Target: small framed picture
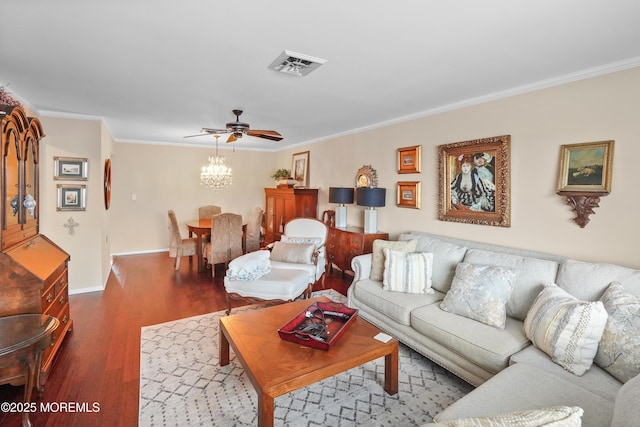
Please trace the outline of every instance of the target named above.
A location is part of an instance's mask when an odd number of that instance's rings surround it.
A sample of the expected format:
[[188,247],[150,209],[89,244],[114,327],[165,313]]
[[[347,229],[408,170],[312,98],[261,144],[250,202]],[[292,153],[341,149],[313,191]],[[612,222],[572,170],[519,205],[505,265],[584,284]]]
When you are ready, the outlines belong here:
[[610,193],[611,189],[612,166],[613,162],[614,141],[602,141],[598,142],[561,145],[560,165],[557,188],[557,192],[601,192]]
[[304,152],[296,153],[292,155],[292,164],[291,173],[294,179],[297,181],[296,186],[307,187],[309,186],[309,160],[310,154],[309,150]]
[[421,181],[405,181],[403,182],[397,182],[397,206],[401,207],[419,209],[421,208]]
[[88,178],[88,158],[59,157],[54,157],[54,180],[65,180],[86,181]]
[[421,146],[414,146],[410,147],[399,148],[397,151],[398,164],[397,167],[397,173],[401,174],[414,173],[421,173]]
[[86,185],[69,185],[57,184],[57,211],[82,211],[86,210]]

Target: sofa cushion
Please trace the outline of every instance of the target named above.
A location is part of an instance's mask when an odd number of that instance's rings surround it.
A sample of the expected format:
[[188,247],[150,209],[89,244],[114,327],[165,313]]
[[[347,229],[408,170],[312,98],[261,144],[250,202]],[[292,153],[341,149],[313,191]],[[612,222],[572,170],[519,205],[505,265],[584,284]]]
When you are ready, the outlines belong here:
[[403,325],[410,326],[410,315],[413,310],[419,307],[435,303],[443,299],[443,294],[436,291],[432,294],[412,294],[396,292],[390,292],[384,291],[381,282],[368,279],[363,279],[351,285],[354,297],[358,300],[359,304],[363,304],[373,309],[378,313],[382,314]]
[[510,356],[519,351],[530,344],[523,332],[523,323],[517,319],[507,318],[504,330],[491,327],[477,321],[441,310],[438,304],[432,304],[414,309],[411,313],[411,327],[418,332],[490,372],[496,373],[508,366]]
[[531,305],[545,284],[550,283],[554,283],[558,272],[559,264],[555,261],[478,249],[470,249],[465,254],[464,261],[476,264],[481,264],[512,268],[516,268],[519,273],[512,292],[507,304],[507,315],[516,318],[520,320],[524,320]]
[[462,262],[457,266],[455,275],[450,288],[440,305],[443,310],[473,319],[494,327],[504,328],[506,319],[506,304],[511,294],[517,275],[517,269],[473,264],[466,262]]
[[594,362],[619,380],[625,382],[640,374],[640,297],[627,293],[620,282],[612,282],[601,298],[605,308],[609,316],[595,357]]
[[490,416],[507,412],[518,411],[555,406],[579,406],[585,411],[582,420],[583,427],[599,427],[611,425],[613,414],[614,402],[564,380],[546,371],[525,363],[517,363],[501,372],[478,387],[473,391],[457,401],[435,417],[435,421],[441,421],[467,417]]
[[602,397],[610,401],[614,400],[622,383],[608,373],[603,369],[594,364],[583,375],[579,376],[573,374],[552,361],[550,357],[541,350],[531,344],[511,357],[510,363],[526,363],[532,365],[553,375]]
[[408,240],[416,240],[417,243],[415,251],[433,253],[433,262],[432,287],[440,292],[445,293],[449,290],[452,280],[455,274],[456,267],[463,259],[467,250],[466,247],[446,242],[426,236],[418,236],[410,234],[403,234],[399,236],[399,241]]
[[271,253],[271,260],[288,263],[309,264],[313,262],[312,259],[316,246],[313,244],[285,243],[279,241],[274,243]]
[[640,296],[640,270],[636,270],[611,264],[601,263],[592,263],[573,260],[567,260],[560,265],[555,283],[579,299],[590,301],[595,301],[599,299],[611,282],[616,281],[622,283],[626,291],[636,296]]
[[372,262],[370,276],[370,280],[383,281],[384,265],[385,259],[383,249],[388,248],[396,251],[409,252],[415,252],[417,243],[415,240],[405,241],[389,241],[377,239],[373,241],[372,250]]
[[502,427],[507,426],[530,427],[582,427],[581,419],[584,411],[581,407],[556,406],[547,408],[512,412],[492,416],[484,417],[465,418],[454,420],[426,424],[421,427]]
[[620,389],[617,395],[615,402],[613,418],[611,425],[613,427],[630,427],[637,426],[640,419],[640,405],[637,403],[640,402],[640,375],[638,375],[626,382]]
[[581,375],[592,365],[607,319],[607,315],[602,302],[580,301],[554,284],[549,284],[542,290],[534,302],[525,320],[524,329],[526,335],[534,345],[550,355],[553,361],[574,374]]
[[432,264],[433,254],[420,252],[407,253],[384,248],[383,252],[385,256],[383,286],[383,290],[419,294],[432,294],[435,292],[431,287]]

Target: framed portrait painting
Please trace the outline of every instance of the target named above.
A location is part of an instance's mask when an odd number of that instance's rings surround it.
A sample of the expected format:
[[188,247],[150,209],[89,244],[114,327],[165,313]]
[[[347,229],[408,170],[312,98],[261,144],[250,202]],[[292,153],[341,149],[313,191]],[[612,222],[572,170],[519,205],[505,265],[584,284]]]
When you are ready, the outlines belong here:
[[614,146],[614,141],[602,141],[597,142],[561,145],[560,165],[557,188],[557,192],[587,192],[610,193],[611,189],[611,182]]
[[293,177],[297,182],[296,186],[309,187],[309,160],[310,154],[309,150],[304,152],[296,153],[292,155],[292,164],[291,173]]
[[69,185],[57,184],[57,211],[82,211],[86,210],[86,185]]
[[397,206],[401,207],[419,209],[421,208],[421,181],[402,181],[397,183]]
[[510,227],[510,135],[505,135],[442,145],[438,146],[439,168],[439,191],[438,220],[493,226]]
[[88,158],[59,157],[54,157],[54,180],[67,180],[86,181],[88,178]]

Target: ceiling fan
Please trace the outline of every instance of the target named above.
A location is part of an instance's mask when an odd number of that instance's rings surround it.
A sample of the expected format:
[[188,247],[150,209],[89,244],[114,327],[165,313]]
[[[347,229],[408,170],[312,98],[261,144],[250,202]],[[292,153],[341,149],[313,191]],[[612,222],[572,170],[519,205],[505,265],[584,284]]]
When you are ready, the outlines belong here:
[[240,138],[245,134],[251,136],[267,139],[273,141],[279,141],[283,139],[280,133],[274,130],[251,130],[249,124],[239,121],[239,117],[244,111],[235,109],[237,110],[231,110],[236,117],[236,122],[226,123],[226,128],[224,129],[202,128],[202,134],[185,136],[184,138],[231,133],[226,142],[228,143],[233,142]]

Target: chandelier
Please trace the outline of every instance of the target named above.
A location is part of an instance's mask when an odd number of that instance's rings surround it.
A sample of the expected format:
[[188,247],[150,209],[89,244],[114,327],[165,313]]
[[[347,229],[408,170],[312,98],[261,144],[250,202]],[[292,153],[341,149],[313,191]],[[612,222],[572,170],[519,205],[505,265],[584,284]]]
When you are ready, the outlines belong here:
[[201,185],[213,190],[217,190],[231,186],[232,180],[232,170],[228,167],[225,164],[224,156],[220,156],[218,153],[218,141],[219,135],[215,135],[216,141],[216,149],[215,156],[208,156],[209,166],[202,167],[201,176],[200,174]]

